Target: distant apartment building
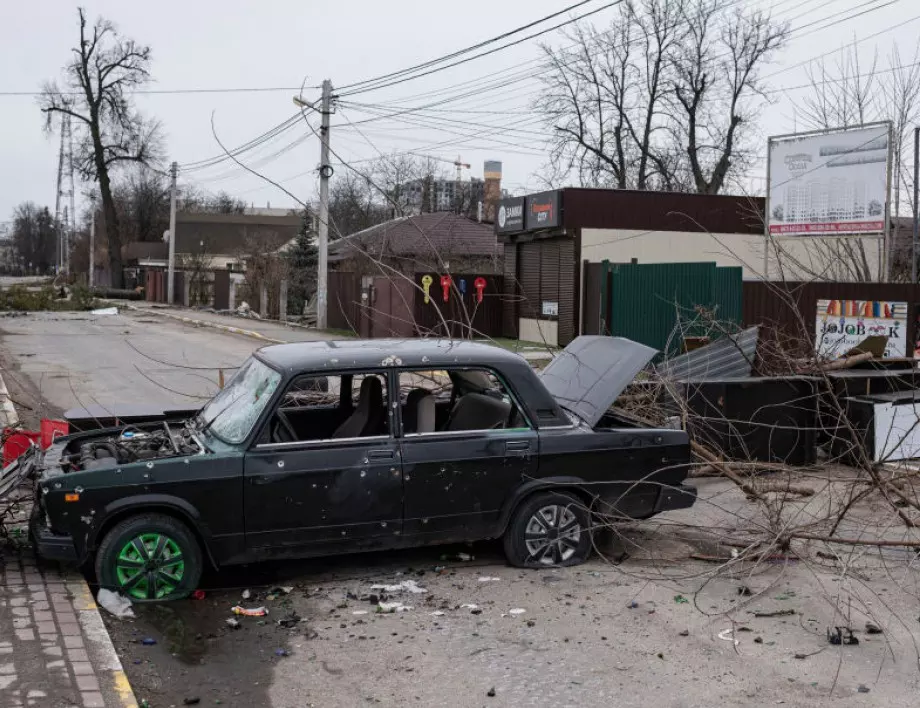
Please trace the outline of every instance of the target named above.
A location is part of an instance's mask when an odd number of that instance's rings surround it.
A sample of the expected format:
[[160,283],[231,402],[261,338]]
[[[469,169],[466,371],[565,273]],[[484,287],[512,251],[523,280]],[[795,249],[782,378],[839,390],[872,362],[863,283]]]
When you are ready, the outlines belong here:
[[454,179],[418,179],[401,186],[399,199],[407,215],[440,212],[456,212],[471,218],[490,222],[494,221],[496,203],[507,194],[501,187],[501,177],[502,163],[498,161],[486,161],[484,165],[484,178],[472,177],[467,181],[458,181]]

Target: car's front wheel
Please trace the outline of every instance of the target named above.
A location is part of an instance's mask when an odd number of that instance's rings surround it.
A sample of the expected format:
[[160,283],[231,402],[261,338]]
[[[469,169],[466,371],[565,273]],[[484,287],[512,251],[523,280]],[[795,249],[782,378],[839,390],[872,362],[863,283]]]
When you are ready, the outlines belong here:
[[537,568],[553,566],[568,566],[580,564],[588,558],[592,547],[590,523],[590,514],[582,502],[575,497],[561,492],[540,493],[527,499],[515,510],[504,537],[504,549],[510,563],[518,567]]
[[116,591],[136,602],[168,601],[185,597],[197,587],[202,572],[202,552],[194,536],[185,524],[169,516],[160,514],[143,514],[121,521],[107,533],[99,547],[95,561],[96,575],[101,587]]

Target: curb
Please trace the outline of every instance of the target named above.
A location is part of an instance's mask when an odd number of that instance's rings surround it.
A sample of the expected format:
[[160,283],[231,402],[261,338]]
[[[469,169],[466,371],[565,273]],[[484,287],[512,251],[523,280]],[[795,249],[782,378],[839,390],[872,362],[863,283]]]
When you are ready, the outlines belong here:
[[114,305],[140,313],[166,317],[193,326],[206,327],[242,336],[253,338],[271,344],[283,344],[287,341],[268,337],[252,330],[248,330],[241,328],[183,316],[157,309],[147,308],[141,308],[120,301],[116,302],[108,301]]
[[18,425],[19,421],[18,414],[12,401],[5,383],[1,375],[0,378],[0,409],[4,418],[4,427],[14,427]]
[[[138,703],[98,609],[90,589],[84,578],[71,572],[66,572],[65,585],[73,597],[72,602],[86,645],[93,669],[106,704],[123,708],[138,708]],[[18,415],[8,393],[4,380],[0,374],[0,408],[9,428],[18,424]]]
[[132,688],[122,666],[89,587],[82,577],[76,577],[73,582],[68,582],[67,587],[74,596],[73,602],[80,626],[87,643],[88,649],[103,696],[114,699],[116,705],[122,708],[137,708],[138,704]]

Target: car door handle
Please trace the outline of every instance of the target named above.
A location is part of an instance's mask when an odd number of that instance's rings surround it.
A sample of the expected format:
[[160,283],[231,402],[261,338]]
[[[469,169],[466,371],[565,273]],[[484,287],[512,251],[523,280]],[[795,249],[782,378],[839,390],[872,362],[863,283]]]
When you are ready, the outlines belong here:
[[524,451],[530,449],[530,441],[508,441],[505,446],[506,451]]
[[377,449],[375,450],[370,450],[367,455],[369,459],[381,460],[384,459],[391,460],[395,458],[395,454],[394,450],[390,449]]

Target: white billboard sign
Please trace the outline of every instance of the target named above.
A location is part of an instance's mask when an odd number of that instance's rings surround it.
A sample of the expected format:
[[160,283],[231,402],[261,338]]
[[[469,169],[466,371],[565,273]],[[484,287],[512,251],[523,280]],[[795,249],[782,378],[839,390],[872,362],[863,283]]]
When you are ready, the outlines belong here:
[[818,299],[816,311],[816,351],[821,357],[834,358],[842,356],[871,336],[884,336],[888,338],[885,353],[886,358],[907,356],[907,302]]
[[770,138],[768,145],[768,225],[770,234],[776,236],[813,236],[847,234],[876,234],[885,232],[885,217],[888,194],[888,165],[890,157],[890,124],[884,123],[845,130]]

